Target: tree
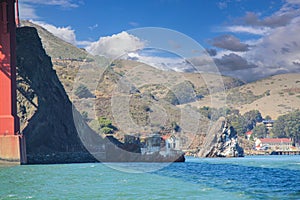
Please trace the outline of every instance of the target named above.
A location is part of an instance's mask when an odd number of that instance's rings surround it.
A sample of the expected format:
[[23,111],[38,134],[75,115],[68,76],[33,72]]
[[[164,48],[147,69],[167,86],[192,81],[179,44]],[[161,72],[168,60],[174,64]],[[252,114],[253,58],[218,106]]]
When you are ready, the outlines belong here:
[[253,131],[253,135],[256,137],[261,138],[265,138],[267,136],[268,132],[268,131],[264,124],[261,124],[259,125],[255,127],[254,127]]
[[300,110],[296,110],[288,114],[278,117],[278,118],[274,123],[273,132],[275,136],[280,137],[287,137],[292,138],[294,146],[296,142],[299,142],[300,134]]
[[265,118],[265,120],[272,120],[272,119],[268,114]]
[[171,121],[171,126],[174,131],[178,132],[180,130],[180,126],[174,121],[172,123]]
[[226,118],[228,119],[230,123],[236,131],[239,136],[244,135],[244,134],[247,130],[247,129],[244,117],[239,114],[237,115],[231,115]]
[[200,108],[198,109],[200,110],[198,110],[200,114],[208,118],[208,119],[216,121],[217,120],[222,116],[225,116],[225,110],[223,110],[223,108],[218,109],[209,107],[208,106],[204,106]]
[[112,134],[113,133],[113,129],[108,127],[104,127],[100,129],[101,133],[106,134]]
[[101,128],[106,127],[112,127],[112,121],[108,119],[105,117],[99,117],[98,120],[99,124]]
[[272,131],[275,137],[279,137],[280,138],[286,137],[288,135],[285,132],[285,116],[280,116],[274,123]]
[[115,132],[114,131],[116,128],[112,125],[112,121],[111,120],[106,118],[107,117],[99,117],[98,120],[100,127],[100,129],[99,127],[101,133],[107,134],[111,134]]
[[256,123],[261,122],[262,122],[263,119],[261,113],[257,110],[252,110],[247,112],[243,115],[246,125],[245,123],[247,130],[252,130],[256,125]]
[[231,124],[240,136],[244,135],[247,131],[252,130],[253,130],[258,122],[262,122],[262,118],[261,113],[257,110],[252,110],[247,112],[243,115],[240,114],[238,110],[232,110],[230,115],[226,117],[230,122]]
[[222,107],[218,109],[217,108],[213,108],[206,106],[202,106],[204,107],[199,108],[199,110],[198,110],[200,114],[208,118],[208,119],[216,121],[217,120],[221,117],[228,117],[232,115],[236,115],[240,116],[239,110],[235,109],[231,109],[227,107]]

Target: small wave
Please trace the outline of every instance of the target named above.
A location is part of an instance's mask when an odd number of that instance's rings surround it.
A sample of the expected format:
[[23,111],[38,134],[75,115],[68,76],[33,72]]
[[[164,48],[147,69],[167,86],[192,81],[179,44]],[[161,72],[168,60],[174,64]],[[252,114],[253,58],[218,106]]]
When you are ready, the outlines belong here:
[[296,165],[300,165],[300,163],[293,163]]
[[213,189],[211,188],[203,188],[202,190],[203,192],[207,191],[211,191]]

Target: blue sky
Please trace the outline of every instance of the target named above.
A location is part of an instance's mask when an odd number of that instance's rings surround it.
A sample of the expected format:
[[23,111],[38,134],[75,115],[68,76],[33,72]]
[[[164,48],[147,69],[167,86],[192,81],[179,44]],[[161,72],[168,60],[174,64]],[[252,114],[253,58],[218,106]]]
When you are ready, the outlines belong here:
[[[268,0],[228,1],[200,0],[146,0],[142,1],[136,0],[123,1],[105,0],[67,1],[69,0],[54,1],[47,3],[37,0],[20,0],[21,6],[25,4],[33,9],[33,14],[30,16],[23,15],[21,7],[21,16],[24,16],[28,19],[33,19],[49,23],[59,27],[71,26],[76,32],[77,40],[96,40],[100,37],[119,33],[130,29],[142,27],[160,27],[172,29],[183,33],[195,39],[203,45],[206,45],[206,41],[219,34],[217,30],[222,28],[226,24],[233,24],[233,21],[240,17],[244,16],[246,11],[251,11],[258,12],[266,16],[270,15],[282,5],[282,1],[278,0],[270,4]],[[244,38],[250,37],[244,34]]]
[[[137,1],[95,0],[20,0],[20,14],[22,19],[29,19],[42,25],[54,34],[75,45],[87,48],[91,53],[107,55],[119,53],[115,51],[116,40],[126,40],[123,47],[117,48],[133,51],[144,47],[143,40],[128,30],[146,27],[160,27],[170,29],[186,35],[208,50],[222,74],[233,76],[246,81],[250,81],[275,74],[300,72],[300,37],[298,37],[300,30],[300,0],[178,0],[151,0]],[[194,60],[195,64],[204,62],[196,56],[190,59]],[[116,43],[121,46],[121,43]]]

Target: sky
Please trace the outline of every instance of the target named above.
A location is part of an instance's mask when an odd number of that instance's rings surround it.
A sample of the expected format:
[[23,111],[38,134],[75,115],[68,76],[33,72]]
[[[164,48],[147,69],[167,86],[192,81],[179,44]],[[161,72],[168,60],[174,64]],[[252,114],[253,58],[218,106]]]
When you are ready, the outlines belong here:
[[[300,73],[300,0],[157,0],[131,0],[125,1],[117,0],[19,0],[21,19],[27,19],[39,24],[57,36],[96,55],[104,55],[108,57],[117,57],[125,53],[127,59],[133,59],[152,63],[157,62],[166,62],[170,65],[174,64],[174,69],[179,71],[181,62],[183,71],[188,68],[185,62],[173,56],[174,53],[190,61],[193,65],[202,66],[201,71],[209,71],[207,63],[214,62],[221,74],[228,75],[249,82],[273,75],[285,73]],[[210,61],[202,56],[203,50],[209,55]],[[151,52],[148,48],[153,46],[157,49],[163,49],[155,52],[152,47]],[[144,47],[148,51],[141,51]],[[168,50],[172,53],[164,53]],[[164,45],[163,40],[167,41]]]

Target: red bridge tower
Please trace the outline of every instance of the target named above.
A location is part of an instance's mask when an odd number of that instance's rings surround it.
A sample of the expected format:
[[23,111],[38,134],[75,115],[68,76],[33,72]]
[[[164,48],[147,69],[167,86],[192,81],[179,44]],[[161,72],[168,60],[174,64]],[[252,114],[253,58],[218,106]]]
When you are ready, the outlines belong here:
[[15,13],[15,6],[18,2],[14,0],[0,0],[0,162],[26,163],[26,153],[25,138],[20,132],[19,119],[17,115],[16,84],[16,22],[19,23],[18,14],[18,9]]

